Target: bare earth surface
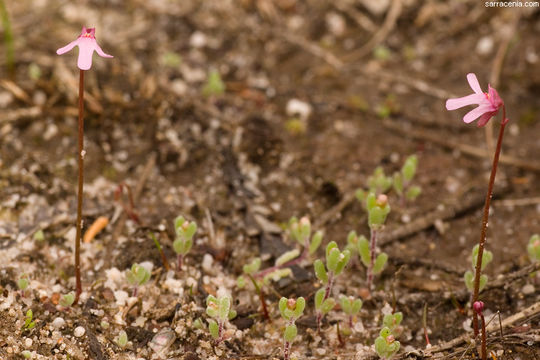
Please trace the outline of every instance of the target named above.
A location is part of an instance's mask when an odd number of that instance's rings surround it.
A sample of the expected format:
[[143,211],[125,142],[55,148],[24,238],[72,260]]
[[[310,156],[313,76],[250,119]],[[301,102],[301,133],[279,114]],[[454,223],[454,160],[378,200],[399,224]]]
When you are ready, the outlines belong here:
[[[492,330],[487,345],[493,359],[540,359],[540,281],[525,251],[530,236],[540,232],[540,9],[486,8],[483,1],[354,0],[231,0],[209,1],[137,0],[119,1],[7,0],[15,41],[16,71],[13,77],[6,70],[5,43],[0,48],[0,359],[22,359],[23,349],[34,359],[281,359],[283,322],[277,307],[279,296],[305,297],[308,303],[292,350],[298,359],[376,359],[372,345],[381,328],[383,314],[398,310],[404,313],[401,349],[396,358],[477,359],[462,274],[471,267],[470,249],[477,243],[491,159],[484,130],[460,121],[465,111],[446,112],[445,99],[470,94],[465,75],[474,71],[484,89],[490,81],[505,101],[509,118],[489,221],[487,248],[493,252],[493,262],[485,269],[490,281],[481,295]],[[259,298],[251,285],[239,290],[236,283],[244,264],[261,255],[264,267],[271,266],[277,256],[296,246],[285,229],[290,216],[309,216],[315,230],[325,231],[317,257],[324,258],[324,246],[332,239],[345,248],[348,231],[369,235],[365,210],[353,195],[378,165],[392,175],[412,153],[419,157],[415,183],[423,188],[418,200],[403,204],[393,192],[388,195],[392,209],[379,246],[390,255],[386,269],[375,279],[376,289],[364,303],[352,335],[338,338],[337,326],[346,320],[339,306],[329,313],[318,335],[312,296],[319,286],[310,260],[293,269],[293,275],[263,289],[272,321],[262,319]],[[95,57],[92,69],[86,73],[84,230],[100,216],[108,217],[109,225],[82,248],[83,293],[79,306],[65,309],[58,305],[59,297],[75,289],[73,254],[75,234],[77,166],[77,88],[76,50],[61,57],[54,52],[78,36],[82,25],[95,26],[98,42],[114,59]],[[206,325],[205,300],[208,294],[229,293],[238,315],[227,327],[228,340],[216,347],[207,330],[194,326],[198,318]],[[181,272],[175,270],[173,221],[178,214],[198,223],[199,229]],[[362,295],[367,272],[356,255],[334,287],[334,295]],[[153,267],[151,280],[133,298],[123,271],[142,261]],[[202,95],[209,71],[218,70],[227,89],[223,95]],[[119,186],[131,188],[140,225],[126,216],[127,192],[122,203],[114,198]],[[150,234],[156,235],[172,268],[167,272]],[[25,295],[17,290],[17,281],[24,273],[31,280]],[[32,309],[36,326],[29,330],[23,328],[26,311]],[[122,329],[130,341],[124,349],[114,341]],[[433,349],[427,351],[422,316],[426,306],[426,329]],[[499,130],[500,116],[493,120],[493,140]],[[301,103],[299,111],[289,111],[295,99]],[[158,333],[169,342],[158,346]]]

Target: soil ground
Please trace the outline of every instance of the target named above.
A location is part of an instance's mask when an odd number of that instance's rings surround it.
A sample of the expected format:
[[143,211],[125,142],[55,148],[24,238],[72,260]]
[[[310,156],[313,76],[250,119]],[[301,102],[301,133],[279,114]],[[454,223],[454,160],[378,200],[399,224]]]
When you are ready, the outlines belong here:
[[[489,223],[487,246],[494,259],[485,270],[491,281],[481,296],[486,305],[486,319],[495,323],[516,315],[524,315],[499,332],[490,333],[488,347],[494,359],[540,359],[540,318],[537,311],[522,313],[540,302],[539,282],[525,250],[530,236],[540,232],[539,172],[540,82],[540,8],[489,8],[479,1],[357,0],[324,0],[118,1],[7,0],[15,46],[16,72],[8,74],[6,57],[0,57],[0,359],[19,359],[27,349],[33,359],[208,359],[212,358],[269,359],[281,357],[283,323],[277,309],[278,296],[307,297],[308,303],[292,353],[300,359],[375,359],[371,346],[380,329],[384,312],[401,311],[404,315],[399,358],[477,359],[476,347],[463,340],[437,347],[472,331],[462,275],[471,267],[470,254],[480,235],[480,223],[492,156],[484,129],[460,121],[465,111],[446,112],[445,99],[470,94],[465,75],[474,71],[485,89],[490,81],[504,99],[510,120],[506,130]],[[392,207],[380,245],[389,254],[389,264],[376,280],[376,291],[364,303],[352,335],[338,339],[336,325],[345,319],[338,307],[327,316],[321,333],[317,335],[312,298],[319,285],[309,260],[292,270],[294,275],[264,288],[272,322],[261,318],[258,295],[250,286],[239,290],[235,281],[251,258],[262,256],[264,268],[285,251],[296,247],[285,228],[290,216],[309,216],[315,230],[324,230],[323,246],[332,239],[345,248],[348,231],[369,235],[365,211],[353,195],[378,165],[392,175],[412,153],[418,156],[418,171],[414,181],[423,191],[415,202],[402,203],[392,191],[388,196]],[[115,59],[95,57],[92,69],[86,72],[84,230],[100,216],[109,218],[109,225],[90,242],[82,245],[83,292],[80,305],[67,309],[58,306],[59,296],[75,289],[73,254],[75,231],[77,167],[76,155],[78,70],[75,50],[60,57],[54,51],[77,37],[82,25],[95,26],[98,43]],[[216,347],[207,331],[194,326],[197,318],[206,323],[205,296],[223,292],[231,294],[239,316],[227,327],[228,340]],[[198,222],[199,229],[182,271],[175,271],[173,220],[179,215]],[[366,273],[356,256],[335,285],[334,294],[363,295]],[[151,280],[132,298],[123,274],[133,263],[149,262],[153,269]],[[227,90],[207,97],[203,91],[209,71],[218,70]],[[127,188],[131,189],[140,223],[126,216]],[[167,272],[150,234],[156,234],[173,269]],[[31,281],[25,295],[17,290],[17,281],[24,273]],[[32,308],[36,327],[24,330],[24,314]],[[122,349],[114,339],[125,329],[130,343]],[[425,308],[427,332],[434,351],[427,351],[422,317]],[[491,121],[495,139],[501,115]],[[170,341],[159,347],[157,332]],[[123,201],[115,200],[117,189],[124,189]]]

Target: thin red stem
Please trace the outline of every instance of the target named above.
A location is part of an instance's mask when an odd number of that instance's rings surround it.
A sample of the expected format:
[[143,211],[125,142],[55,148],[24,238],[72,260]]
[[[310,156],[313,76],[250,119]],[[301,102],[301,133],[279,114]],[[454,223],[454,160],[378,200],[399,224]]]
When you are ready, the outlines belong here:
[[482,360],[487,360],[487,351],[486,336],[485,319],[483,313],[480,313],[481,325],[481,354]]
[[75,253],[75,263],[76,291],[74,304],[77,304],[82,290],[80,264],[80,246],[82,230],[82,213],[83,191],[84,161],[84,119],[83,115],[84,111],[84,70],[80,70],[79,90],[78,115],[78,181],[77,209]]
[[309,245],[310,247],[309,241],[306,241],[304,245],[304,249],[300,256],[285,263],[280,265],[277,265],[267,268],[256,273],[252,276],[256,279],[260,279],[264,278],[264,276],[282,268],[290,267],[298,264],[308,257],[309,253]]
[[[484,208],[478,254],[475,268],[474,289],[471,306],[478,300],[479,294],[480,279],[482,266],[482,259],[487,236],[488,221],[490,205],[493,194],[494,183],[497,170],[504,132],[505,127],[508,121],[506,117],[506,110],[503,104],[503,115],[494,156],[492,166]],[[473,321],[474,335],[477,336],[479,331],[478,326],[478,315],[474,311]]]

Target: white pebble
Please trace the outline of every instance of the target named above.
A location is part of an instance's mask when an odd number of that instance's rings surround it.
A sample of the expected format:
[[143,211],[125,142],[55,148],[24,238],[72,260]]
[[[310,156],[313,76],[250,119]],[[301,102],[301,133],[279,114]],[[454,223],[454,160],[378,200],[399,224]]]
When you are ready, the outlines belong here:
[[208,253],[203,256],[202,267],[202,269],[207,273],[213,273],[212,265],[213,263],[213,257],[209,254]]
[[30,348],[32,346],[33,342],[31,338],[26,338],[25,341],[25,346],[26,348]]
[[85,328],[81,326],[77,326],[79,327],[75,328],[74,332],[74,336],[77,337],[82,337],[85,333]]
[[535,292],[535,288],[534,285],[530,284],[525,284],[527,285],[523,286],[522,290],[521,290],[523,294],[528,295],[533,294]]
[[288,116],[298,116],[303,120],[307,119],[311,113],[312,109],[311,105],[306,102],[296,99],[292,99],[290,100],[289,100],[286,106],[286,112]]
[[483,36],[478,42],[476,48],[477,53],[481,55],[487,55],[491,53],[493,49],[494,45],[494,41],[492,37],[490,36]]
[[65,321],[64,319],[60,317],[56,317],[51,324],[54,328],[59,329],[60,329],[65,326]]

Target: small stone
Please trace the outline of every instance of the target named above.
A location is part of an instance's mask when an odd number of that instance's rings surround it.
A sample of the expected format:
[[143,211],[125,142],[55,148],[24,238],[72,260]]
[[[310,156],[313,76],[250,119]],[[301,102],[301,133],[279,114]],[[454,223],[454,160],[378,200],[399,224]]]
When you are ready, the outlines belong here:
[[64,319],[60,317],[56,317],[51,324],[54,328],[59,329],[60,329],[65,326],[65,321]]
[[494,41],[492,37],[490,36],[485,36],[481,38],[480,38],[477,44],[476,49],[477,53],[481,55],[487,55],[491,53],[493,49],[494,45]]
[[81,326],[77,326],[79,327],[75,328],[74,332],[74,336],[77,337],[82,337],[85,333],[85,328]]
[[206,46],[207,42],[207,38],[205,34],[199,31],[195,31],[191,36],[189,42],[192,47],[197,48],[202,48]]
[[304,120],[308,118],[312,111],[312,107],[309,103],[296,99],[292,99],[290,100],[289,100],[286,106],[286,112],[288,116],[297,116],[301,119]]
[[212,267],[213,261],[213,257],[209,254],[208,253],[203,256],[202,267],[203,271],[206,273],[213,273],[214,269]]
[[25,341],[25,346],[26,348],[30,348],[32,346],[33,342],[34,341],[30,338],[26,338]]
[[535,292],[535,288],[534,285],[530,284],[526,284],[521,290],[524,295],[529,295],[534,293]]

